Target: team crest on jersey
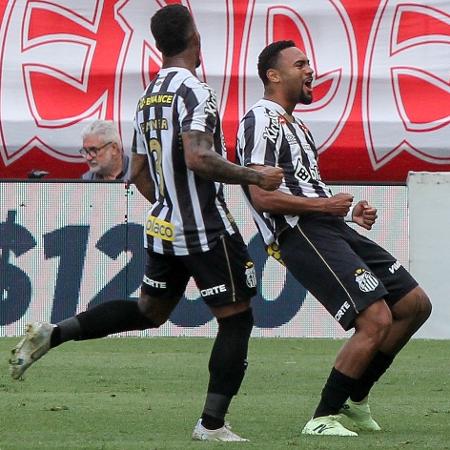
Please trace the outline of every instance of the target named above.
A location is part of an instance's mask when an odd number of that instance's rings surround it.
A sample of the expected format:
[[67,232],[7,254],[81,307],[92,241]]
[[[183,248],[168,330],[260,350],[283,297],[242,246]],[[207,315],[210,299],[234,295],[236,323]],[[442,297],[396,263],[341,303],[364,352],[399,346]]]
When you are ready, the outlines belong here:
[[379,284],[378,279],[371,273],[362,268],[356,270],[355,275],[355,280],[358,284],[359,287],[362,292],[369,292],[374,291]]
[[249,261],[248,261],[245,266],[246,268],[245,272],[246,278],[246,283],[249,288],[255,288],[257,284],[255,268],[253,262]]

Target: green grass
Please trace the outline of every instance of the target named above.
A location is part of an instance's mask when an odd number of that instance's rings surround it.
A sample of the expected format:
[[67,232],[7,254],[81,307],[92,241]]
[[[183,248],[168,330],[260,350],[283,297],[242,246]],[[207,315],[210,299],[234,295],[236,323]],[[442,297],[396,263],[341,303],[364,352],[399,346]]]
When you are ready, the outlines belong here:
[[226,447],[264,450],[283,449],[310,449],[333,450],[350,449],[439,450],[450,449],[450,342],[417,340],[410,343],[374,390],[371,398],[372,412],[385,431],[377,433],[362,433],[356,438],[339,438],[304,436],[299,433],[316,406],[320,391],[342,341],[319,339],[251,339],[250,364],[240,395],[233,400],[228,417],[236,432],[250,439],[249,443],[200,443],[189,440],[192,429],[202,409],[208,376],[207,366],[212,340],[199,338],[116,338],[76,343],[70,342],[52,351],[28,371],[24,381],[11,381],[7,368],[8,351],[18,339],[0,338],[0,350],[3,355],[0,364],[0,450],[55,449],[59,450],[86,449],[154,450],[158,449],[213,449]]

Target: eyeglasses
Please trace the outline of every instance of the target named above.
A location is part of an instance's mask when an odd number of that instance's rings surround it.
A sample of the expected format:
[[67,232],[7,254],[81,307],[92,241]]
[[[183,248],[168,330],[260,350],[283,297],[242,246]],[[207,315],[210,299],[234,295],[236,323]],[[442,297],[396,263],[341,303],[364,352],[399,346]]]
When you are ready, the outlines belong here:
[[101,150],[111,144],[112,144],[112,141],[106,143],[99,147],[82,147],[79,151],[80,154],[84,157],[91,156],[92,158],[96,157],[100,150]]

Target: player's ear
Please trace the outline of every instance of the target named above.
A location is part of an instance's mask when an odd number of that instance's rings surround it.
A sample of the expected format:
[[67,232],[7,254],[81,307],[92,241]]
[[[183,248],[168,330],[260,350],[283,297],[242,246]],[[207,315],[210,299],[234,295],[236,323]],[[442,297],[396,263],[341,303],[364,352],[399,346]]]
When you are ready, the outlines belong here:
[[280,74],[278,70],[273,68],[271,68],[267,70],[266,75],[269,81],[273,83],[279,83],[280,81]]

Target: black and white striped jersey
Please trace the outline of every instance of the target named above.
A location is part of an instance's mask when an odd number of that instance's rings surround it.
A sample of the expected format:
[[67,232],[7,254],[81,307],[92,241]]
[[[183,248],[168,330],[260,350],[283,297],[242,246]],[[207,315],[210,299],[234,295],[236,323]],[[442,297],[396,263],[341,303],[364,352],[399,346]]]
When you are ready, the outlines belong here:
[[135,131],[135,140],[134,151],[148,156],[150,175],[155,185],[156,200],[149,210],[145,227],[147,247],[156,253],[172,255],[186,255],[210,250],[220,235],[226,232],[233,234],[238,230],[224,200],[222,184],[201,178],[188,168],[185,163],[181,134],[194,130],[214,134],[214,151],[226,158],[226,151],[218,113],[215,93],[208,85],[200,81],[187,69],[175,67],[160,69],[155,79],[151,82],[138,102],[134,123]]
[[[317,152],[312,135],[302,121],[298,118],[292,123],[286,119],[287,113],[281,105],[265,99],[260,99],[247,113],[241,121],[239,126],[236,152],[241,165],[261,165],[280,166],[284,172],[284,178],[278,190],[289,195],[308,197],[330,197],[332,193],[326,184],[321,180],[317,161]],[[294,227],[299,219],[299,215],[278,215],[266,213],[258,213],[251,205],[248,187],[243,187],[246,198],[250,205],[255,222],[267,246],[275,241],[276,237],[289,226]]]

